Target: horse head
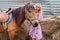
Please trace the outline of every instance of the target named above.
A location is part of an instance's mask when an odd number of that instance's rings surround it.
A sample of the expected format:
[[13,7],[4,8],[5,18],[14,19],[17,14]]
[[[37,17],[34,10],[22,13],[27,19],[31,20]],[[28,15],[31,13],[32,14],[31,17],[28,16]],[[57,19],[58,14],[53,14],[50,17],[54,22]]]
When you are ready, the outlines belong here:
[[36,27],[38,25],[38,21],[36,17],[35,9],[33,5],[29,3],[25,5],[25,6],[17,8],[14,10],[13,9],[12,15],[13,13],[13,18],[14,18],[17,25],[18,27],[18,24],[20,28],[20,26],[24,21],[26,19],[34,26]]
[[25,5],[25,17],[33,26],[34,27],[38,26],[38,21],[36,15],[34,6],[32,4],[28,3],[29,4]]

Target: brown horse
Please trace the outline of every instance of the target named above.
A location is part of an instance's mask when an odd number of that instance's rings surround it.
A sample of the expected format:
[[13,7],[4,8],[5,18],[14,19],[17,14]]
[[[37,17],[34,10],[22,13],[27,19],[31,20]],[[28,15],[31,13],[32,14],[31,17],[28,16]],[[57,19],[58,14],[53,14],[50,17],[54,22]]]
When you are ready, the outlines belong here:
[[[35,16],[36,13],[34,11],[34,6],[30,4],[28,4],[22,7],[16,8],[16,9],[12,11],[12,17],[13,15],[12,19],[8,25],[7,31],[9,35],[10,40],[13,40],[14,39],[15,31],[16,33],[19,29],[19,28],[26,18],[27,19],[28,19],[33,26],[38,26],[35,24],[38,24],[36,18],[36,14]],[[2,30],[2,25],[0,25],[1,26],[1,30],[0,33]]]

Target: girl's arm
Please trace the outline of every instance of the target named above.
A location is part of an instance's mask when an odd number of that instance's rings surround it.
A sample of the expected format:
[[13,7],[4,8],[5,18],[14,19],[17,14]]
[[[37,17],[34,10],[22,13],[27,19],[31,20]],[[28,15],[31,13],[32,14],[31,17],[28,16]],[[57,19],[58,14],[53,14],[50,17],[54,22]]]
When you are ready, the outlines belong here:
[[40,15],[39,19],[39,23],[43,21],[43,15]]
[[43,21],[43,16],[42,11],[41,9],[39,16],[39,23]]
[[42,6],[40,5],[41,10],[40,11],[39,18],[39,22],[43,21],[43,17],[42,10]]

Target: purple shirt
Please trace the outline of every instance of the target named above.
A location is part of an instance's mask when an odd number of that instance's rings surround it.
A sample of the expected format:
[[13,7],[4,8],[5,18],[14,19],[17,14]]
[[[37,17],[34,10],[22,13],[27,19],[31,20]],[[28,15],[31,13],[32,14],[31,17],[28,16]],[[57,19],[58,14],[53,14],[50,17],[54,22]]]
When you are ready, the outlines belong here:
[[43,17],[41,13],[37,13],[37,19],[39,20],[43,20]]
[[[34,26],[30,25],[30,29],[29,34],[32,38],[36,38],[41,39],[42,37],[42,33],[41,26],[39,25],[36,27],[32,27]],[[42,20],[43,18],[43,16],[39,13],[37,13],[37,20]]]

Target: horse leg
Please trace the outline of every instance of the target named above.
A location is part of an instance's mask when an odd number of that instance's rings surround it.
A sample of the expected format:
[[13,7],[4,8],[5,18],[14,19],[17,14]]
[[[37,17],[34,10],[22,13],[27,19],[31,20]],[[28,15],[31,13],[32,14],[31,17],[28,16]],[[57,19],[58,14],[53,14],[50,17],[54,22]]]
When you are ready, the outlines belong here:
[[13,30],[8,32],[10,40],[14,40],[14,36],[16,31]]

